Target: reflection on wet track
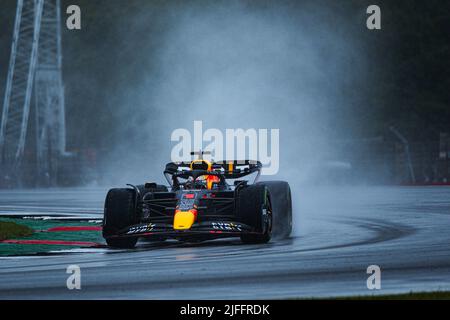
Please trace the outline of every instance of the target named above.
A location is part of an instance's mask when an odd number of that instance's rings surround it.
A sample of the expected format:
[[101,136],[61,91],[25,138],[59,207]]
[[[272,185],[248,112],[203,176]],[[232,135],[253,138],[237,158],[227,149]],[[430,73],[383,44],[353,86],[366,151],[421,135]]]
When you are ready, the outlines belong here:
[[[0,258],[0,299],[40,299],[44,298],[83,299],[126,298],[149,299],[251,299],[372,294],[379,294],[425,290],[450,290],[450,188],[442,187],[417,188],[409,187],[315,187],[294,189],[294,233],[292,238],[263,245],[243,245],[237,240],[218,240],[202,243],[188,244],[171,241],[156,243],[141,241],[136,250],[82,249],[56,255],[36,257]],[[0,191],[0,214],[64,214],[101,217],[105,189],[60,189],[37,191]],[[82,290],[68,290],[66,286],[66,267],[71,264],[80,265],[82,273]],[[373,264],[380,265],[382,273],[382,289],[376,292],[366,289],[367,267]]]

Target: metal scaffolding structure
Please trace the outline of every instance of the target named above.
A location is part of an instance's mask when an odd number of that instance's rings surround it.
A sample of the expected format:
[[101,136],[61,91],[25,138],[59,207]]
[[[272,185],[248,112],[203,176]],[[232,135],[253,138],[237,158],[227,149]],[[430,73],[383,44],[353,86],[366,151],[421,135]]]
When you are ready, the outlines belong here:
[[[0,152],[1,174],[0,178],[6,185],[21,186],[23,179],[23,166],[24,160],[36,164],[36,185],[53,186],[57,183],[58,161],[65,152],[65,129],[64,90],[62,80],[62,70],[60,0],[18,0],[16,14],[13,39],[0,129]],[[28,147],[33,144],[27,131],[30,125],[29,120],[31,113],[35,118],[35,144],[33,148]],[[27,154],[28,149],[34,152],[31,156]],[[31,110],[33,96],[35,109]]]

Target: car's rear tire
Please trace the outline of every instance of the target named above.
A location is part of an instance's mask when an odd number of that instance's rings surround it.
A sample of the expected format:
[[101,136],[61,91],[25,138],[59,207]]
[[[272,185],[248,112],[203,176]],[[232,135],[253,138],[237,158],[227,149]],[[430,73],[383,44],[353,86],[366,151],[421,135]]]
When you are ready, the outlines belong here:
[[266,243],[270,241],[272,234],[272,215],[271,200],[269,190],[263,185],[253,185],[243,189],[239,192],[238,199],[237,218],[244,224],[254,227],[256,233],[252,234],[242,234],[241,237],[242,242],[247,243]]
[[292,204],[291,191],[290,187],[288,183],[284,181],[266,181],[257,183],[257,185],[263,185],[267,187],[270,193],[272,203],[273,221],[273,228],[272,233],[274,238],[281,239],[287,238],[291,235],[292,229]]
[[133,248],[137,242],[137,237],[114,237],[120,230],[136,223],[137,221],[135,206],[136,196],[134,189],[120,188],[110,189],[106,197],[104,210],[103,229],[103,236],[109,246],[120,248]]

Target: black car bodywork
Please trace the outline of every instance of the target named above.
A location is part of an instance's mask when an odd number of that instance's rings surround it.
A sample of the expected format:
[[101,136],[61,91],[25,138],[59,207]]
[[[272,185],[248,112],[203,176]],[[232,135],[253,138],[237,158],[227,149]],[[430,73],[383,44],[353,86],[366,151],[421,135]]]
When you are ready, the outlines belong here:
[[[225,237],[240,237],[244,242],[263,243],[270,240],[274,231],[281,237],[289,236],[292,228],[292,211],[290,189],[288,184],[282,181],[256,182],[260,175],[262,164],[256,160],[211,162],[202,159],[189,162],[167,163],[164,173],[169,183],[169,187],[150,183],[142,185],[128,185],[130,188],[111,189],[106,196],[103,235],[109,245],[115,247],[133,247],[140,236],[153,240],[176,239],[186,241],[200,241]],[[256,176],[252,184],[240,179],[250,175]],[[206,177],[214,181],[210,184],[201,177]],[[230,180],[235,180],[231,185]]]

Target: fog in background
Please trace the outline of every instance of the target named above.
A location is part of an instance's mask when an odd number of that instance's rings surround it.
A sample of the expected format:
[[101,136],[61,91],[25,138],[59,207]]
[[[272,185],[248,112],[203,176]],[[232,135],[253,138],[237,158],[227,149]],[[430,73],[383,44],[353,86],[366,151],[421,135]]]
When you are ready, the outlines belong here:
[[[307,215],[306,208],[298,208],[301,185],[313,183],[321,174],[327,161],[340,161],[334,141],[339,134],[351,135],[358,130],[352,118],[352,107],[364,101],[365,87],[370,86],[373,76],[367,71],[367,45],[352,35],[352,28],[365,28],[365,11],[361,10],[349,21],[346,9],[309,2],[294,6],[287,4],[251,5],[238,1],[174,5],[158,12],[157,23],[165,27],[155,33],[154,12],[144,10],[127,17],[129,24],[118,31],[118,37],[129,43],[135,44],[133,52],[128,47],[128,57],[115,66],[119,71],[138,60],[141,65],[129,85],[123,85],[108,98],[116,120],[110,129],[116,132],[109,145],[108,156],[102,161],[103,185],[114,185],[151,181],[164,182],[162,172],[175,143],[170,141],[172,131],[178,128],[187,128],[193,135],[193,120],[203,120],[203,129],[254,128],[280,129],[280,170],[278,175],[260,178],[288,180],[291,185],[294,199],[294,211]],[[146,34],[141,31],[147,28],[153,31]]]
[[[382,11],[382,30],[371,31],[366,28],[367,8],[372,2],[356,0],[338,1],[243,1],[62,0],[63,22],[67,16],[64,9],[73,4],[81,6],[82,29],[73,31],[63,27],[62,32],[67,134],[67,149],[74,157],[60,161],[65,165],[58,180],[60,186],[93,184],[107,186],[145,180],[163,181],[161,173],[174,145],[170,140],[171,131],[178,128],[192,129],[193,120],[202,120],[205,128],[280,129],[280,171],[278,177],[303,185],[335,183],[358,184],[444,183],[450,179],[449,161],[440,161],[446,145],[450,145],[450,117],[448,23],[450,8],[437,1],[378,1]],[[17,0],[3,0],[0,5],[0,91],[4,91]],[[410,142],[411,160],[416,179],[412,179],[404,145],[390,130],[391,125]],[[33,150],[33,133],[30,129],[27,150]],[[33,172],[35,164],[30,156],[27,172]],[[27,185],[34,187],[32,176]]]
[[[140,181],[144,178],[161,181],[164,164],[170,160],[170,150],[176,144],[170,141],[172,130],[185,127],[193,133],[193,120],[203,120],[203,131],[209,128],[245,128],[280,128],[280,171],[278,176],[262,177],[272,179],[287,179],[294,185],[313,181],[315,172],[325,160],[337,160],[333,137],[344,130],[349,134],[353,129],[350,107],[364,99],[364,87],[370,85],[373,75],[368,73],[364,44],[351,34],[352,28],[365,28],[365,11],[360,10],[352,20],[333,6],[307,2],[301,5],[275,4],[252,6],[239,1],[227,1],[173,6],[162,12],[166,27],[159,34],[149,33],[145,36],[137,32],[135,42],[133,29],[142,30],[151,23],[152,12],[142,11],[129,18],[132,23],[118,36],[140,45],[128,59],[145,62],[133,85],[121,87],[112,97],[114,112],[119,122],[112,129],[120,133],[111,142],[112,156],[103,163],[111,184]],[[148,50],[140,50],[155,36],[161,39],[159,46]],[[145,72],[146,65],[152,65],[152,71]],[[121,64],[117,68],[127,67]]]

